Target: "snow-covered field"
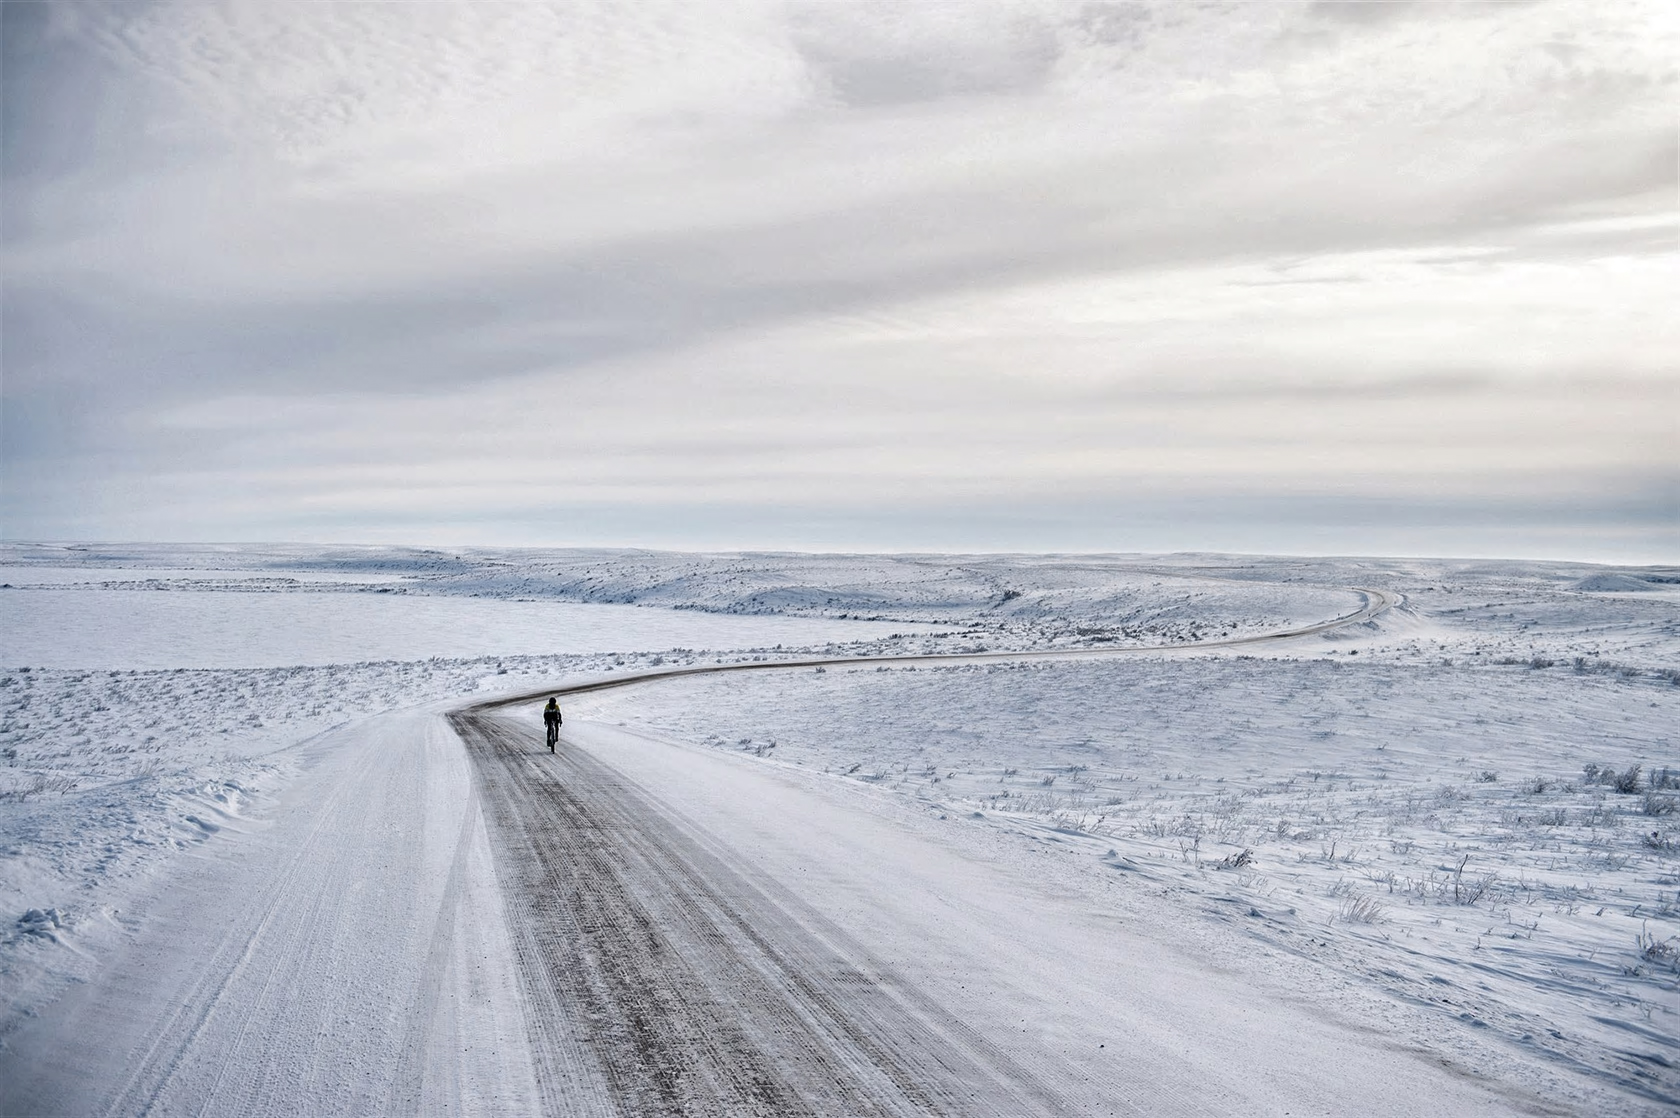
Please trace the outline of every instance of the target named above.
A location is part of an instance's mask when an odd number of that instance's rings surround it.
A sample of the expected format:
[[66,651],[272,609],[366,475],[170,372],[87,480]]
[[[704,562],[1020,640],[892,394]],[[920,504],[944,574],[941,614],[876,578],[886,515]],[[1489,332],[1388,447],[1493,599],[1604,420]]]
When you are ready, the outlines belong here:
[[386,712],[618,671],[799,655],[1030,650],[1172,644],[1258,634],[1352,613],[1362,586],[1403,594],[1403,604],[1368,624],[1279,644],[1079,660],[919,664],[696,677],[578,697],[568,720],[622,723],[780,768],[797,768],[921,812],[975,851],[1047,849],[1124,913],[1151,912],[1152,933],[1222,958],[1294,959],[1298,996],[1311,1002],[1350,988],[1397,1012],[1371,1026],[1585,1114],[1680,1105],[1680,571],[1551,564],[1176,557],[837,557],[299,548],[76,548],[6,545],[0,558],[0,890],[3,1039],[138,928],[127,919],[130,899],[171,880],[185,853],[264,825],[326,731]]
[[0,594],[0,627],[6,631],[7,659],[20,666],[138,670],[189,668],[318,666],[337,663],[441,657],[454,659],[588,653],[681,647],[709,649],[857,641],[884,637],[905,627],[883,622],[718,614],[564,602],[362,593],[167,593],[128,589],[10,589]]

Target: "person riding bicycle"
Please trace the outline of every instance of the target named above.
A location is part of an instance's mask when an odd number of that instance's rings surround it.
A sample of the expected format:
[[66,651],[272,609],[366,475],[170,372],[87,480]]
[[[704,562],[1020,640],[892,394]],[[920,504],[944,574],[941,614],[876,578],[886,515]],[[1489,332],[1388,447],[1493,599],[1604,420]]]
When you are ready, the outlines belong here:
[[556,698],[551,697],[544,708],[543,715],[547,733],[547,745],[551,752],[555,751],[556,746],[562,721],[561,713]]

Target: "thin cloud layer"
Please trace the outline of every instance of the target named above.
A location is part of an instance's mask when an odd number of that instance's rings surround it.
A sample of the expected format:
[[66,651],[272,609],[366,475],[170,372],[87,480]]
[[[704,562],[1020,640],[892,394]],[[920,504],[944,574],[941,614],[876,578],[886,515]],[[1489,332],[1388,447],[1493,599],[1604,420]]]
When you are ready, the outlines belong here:
[[[973,5],[677,4],[5,5],[4,533],[9,536],[289,537],[885,547],[1288,547],[1269,524],[1317,524],[1344,551],[1415,540],[1404,548],[1664,556],[1676,539],[1675,23],[1660,4],[1012,4]],[[1157,510],[1179,502],[1182,543]]]

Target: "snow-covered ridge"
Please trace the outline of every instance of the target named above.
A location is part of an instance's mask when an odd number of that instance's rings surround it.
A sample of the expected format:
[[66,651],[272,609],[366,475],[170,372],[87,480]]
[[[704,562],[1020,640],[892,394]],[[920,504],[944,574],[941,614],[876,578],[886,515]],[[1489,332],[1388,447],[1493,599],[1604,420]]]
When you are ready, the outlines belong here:
[[1124,625],[1191,616],[1208,625],[1221,610],[1255,610],[1254,625],[1295,618],[1313,620],[1334,612],[1322,586],[1284,585],[1283,580],[1256,578],[1248,564],[1124,557],[952,556],[833,556],[798,554],[699,554],[596,550],[427,550],[398,548],[316,549],[237,546],[211,548],[83,547],[0,544],[0,574],[13,586],[62,585],[79,569],[99,588],[259,592],[372,592],[629,604],[740,614],[774,614],[902,621],[965,621],[982,617],[995,621]]
[[[930,626],[983,630],[991,648],[1168,644],[1296,627],[1341,614],[1358,602],[1346,587],[1371,584],[1404,594],[1413,616],[1480,636],[1487,652],[1525,650],[1536,628],[1595,614],[1585,603],[1617,600],[1611,613],[1665,618],[1680,598],[1680,567],[1611,568],[1587,564],[1438,560],[1306,559],[1208,555],[1130,556],[699,554],[604,550],[352,548],[285,546],[46,545],[0,543],[0,608],[6,608],[7,590],[40,593],[46,588],[253,594],[356,594],[643,606],[737,616],[867,619],[925,630]],[[1622,632],[1586,653],[1636,655]],[[421,655],[477,655],[483,649],[431,649]]]

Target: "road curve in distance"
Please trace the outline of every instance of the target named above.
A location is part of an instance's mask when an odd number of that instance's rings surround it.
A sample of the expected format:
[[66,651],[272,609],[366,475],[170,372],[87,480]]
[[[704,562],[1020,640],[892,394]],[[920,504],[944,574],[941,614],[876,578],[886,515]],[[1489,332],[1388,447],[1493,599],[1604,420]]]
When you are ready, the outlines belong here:
[[[881,964],[842,930],[773,882],[745,876],[622,774],[579,748],[540,749],[528,724],[500,713],[506,707],[550,695],[576,694],[697,675],[814,667],[1091,657],[1229,647],[1287,640],[1367,622],[1399,601],[1385,591],[1360,589],[1362,608],[1343,616],[1284,631],[1184,645],[1012,652],[804,658],[647,672],[472,703],[448,715],[470,758],[501,885],[532,1034],[533,1063],[546,1110],[578,1116],[686,1115],[812,1118],[835,1116],[1070,1114],[1075,1110],[1049,1084],[1079,1081],[1079,1073],[1043,1064],[1054,1054],[1004,1051]],[[1117,1097],[1116,1112],[1135,1112]]]
[[958,653],[889,654],[845,657],[806,657],[784,660],[743,662],[629,673],[624,676],[521,692],[475,703],[461,710],[485,710],[516,705],[552,696],[574,695],[707,674],[798,669],[817,667],[938,663],[1018,661],[1036,659],[1076,659],[1227,648],[1275,643],[1367,623],[1404,601],[1402,596],[1386,590],[1359,587],[1348,589],[1362,596],[1363,604],[1354,612],[1304,626],[1241,637],[1176,644]]

